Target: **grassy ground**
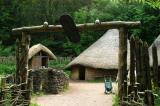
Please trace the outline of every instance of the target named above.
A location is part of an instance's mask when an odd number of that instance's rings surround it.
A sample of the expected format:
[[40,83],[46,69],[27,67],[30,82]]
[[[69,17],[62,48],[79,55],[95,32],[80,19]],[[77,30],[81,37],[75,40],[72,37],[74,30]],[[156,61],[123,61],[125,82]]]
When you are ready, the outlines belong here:
[[113,102],[112,106],[119,106],[118,102],[119,100],[118,99],[118,95],[115,93],[113,96]]

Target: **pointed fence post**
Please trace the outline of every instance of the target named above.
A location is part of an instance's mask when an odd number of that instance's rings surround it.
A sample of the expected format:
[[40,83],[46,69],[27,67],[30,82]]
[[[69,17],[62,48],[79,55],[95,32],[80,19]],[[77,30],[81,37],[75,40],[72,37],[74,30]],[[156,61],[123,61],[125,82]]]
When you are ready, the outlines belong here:
[[123,90],[124,92],[123,88],[124,90],[123,83],[124,85],[124,80],[127,80],[127,41],[128,29],[122,28],[120,28],[119,31],[119,54],[118,69],[118,95],[121,102],[123,98]]
[[145,77],[144,81],[145,81],[144,85],[144,89],[147,90],[152,90],[151,77],[150,73],[151,71],[151,70],[149,62],[149,56],[148,47],[149,49],[147,42],[144,42],[144,65],[145,75],[144,79]]
[[145,90],[144,102],[144,106],[154,106],[154,97],[151,90]]
[[146,56],[145,58],[145,47],[144,42],[140,41],[142,42],[141,45],[142,43],[141,47],[140,52],[141,50],[140,58],[141,56],[141,83],[140,81],[141,86],[141,90],[143,93],[145,89],[146,91],[145,87],[146,89],[145,85],[146,87],[145,82],[145,74],[146,76],[145,63],[146,61],[145,60]]
[[152,51],[153,65],[153,79],[154,87],[158,87],[158,62],[157,49],[154,43],[152,47]]
[[131,36],[130,39],[130,80],[129,93],[131,92],[135,83],[135,40],[134,36]]
[[143,80],[144,80],[143,75],[144,77],[143,73],[144,69],[143,64],[144,61],[142,60],[144,59],[143,56],[143,51],[144,53],[143,48],[143,42],[140,38],[139,41],[139,51],[140,59],[139,57],[140,63],[140,70],[139,74],[140,72],[139,79],[139,84],[140,82],[139,89],[140,91],[144,91],[143,87],[144,89],[144,85]]
[[137,74],[136,78],[136,82],[140,83],[141,81],[140,82],[141,76],[141,66],[140,53],[140,43],[139,38],[136,37],[135,44],[136,50],[135,48],[136,56],[136,76]]

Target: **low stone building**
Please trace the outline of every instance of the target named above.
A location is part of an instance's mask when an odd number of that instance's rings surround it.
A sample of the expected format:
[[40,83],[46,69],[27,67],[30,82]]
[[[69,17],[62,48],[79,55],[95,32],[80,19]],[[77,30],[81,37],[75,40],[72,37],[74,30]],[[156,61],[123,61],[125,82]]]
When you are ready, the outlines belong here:
[[[66,69],[70,69],[71,71],[71,78],[74,80],[91,80],[97,78],[102,78],[105,76],[111,76],[115,78],[116,78],[118,70],[118,60],[119,42],[119,30],[117,29],[113,29],[109,30],[98,40],[88,48],[84,51],[77,57],[66,66]],[[128,58],[127,56],[128,62],[128,66],[129,64],[129,57],[130,59],[129,53],[130,55],[129,40],[128,43]]]
[[48,61],[51,60],[56,59],[56,56],[46,47],[41,44],[39,44],[32,46],[29,50],[28,59],[29,57],[28,61],[29,59],[29,64],[28,62],[29,66],[28,65],[29,69],[37,69],[43,67],[48,67]]

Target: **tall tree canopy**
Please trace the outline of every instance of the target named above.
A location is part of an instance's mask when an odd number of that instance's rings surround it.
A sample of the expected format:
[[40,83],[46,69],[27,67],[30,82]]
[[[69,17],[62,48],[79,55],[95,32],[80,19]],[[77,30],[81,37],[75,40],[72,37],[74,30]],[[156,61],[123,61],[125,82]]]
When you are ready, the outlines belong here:
[[[120,20],[125,21],[135,21],[139,20],[142,22],[142,26],[140,29],[131,31],[130,32],[136,36],[140,36],[144,40],[148,41],[151,44],[156,37],[160,34],[160,17],[159,0],[84,0],[28,0],[0,0],[0,55],[7,55],[12,53],[10,52],[14,50],[14,41],[11,35],[11,28],[18,27],[34,25],[39,25],[46,21],[50,24],[59,24],[59,17],[64,14],[70,14],[74,19],[77,23],[81,23],[94,22],[97,18],[103,21],[112,21],[116,20],[116,21]],[[77,44],[69,42],[63,33],[38,33],[33,36],[31,44],[41,43],[47,46],[54,51],[56,55],[67,56],[76,56],[103,35],[104,31],[97,31],[99,32],[91,31],[88,31],[81,33],[81,41]],[[44,34],[46,36],[40,36]]]

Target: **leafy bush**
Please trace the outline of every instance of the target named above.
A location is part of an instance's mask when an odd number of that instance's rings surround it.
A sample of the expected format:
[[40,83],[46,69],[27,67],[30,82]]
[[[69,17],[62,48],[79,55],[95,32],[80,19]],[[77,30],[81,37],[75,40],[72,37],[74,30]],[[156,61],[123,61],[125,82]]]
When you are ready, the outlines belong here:
[[[72,59],[71,57],[58,57],[57,60],[53,60],[49,61],[49,67],[57,69],[61,69],[61,70],[65,68],[68,63],[69,65],[69,61],[70,63]],[[64,70],[64,71],[70,78],[71,74],[71,71],[69,70]]]
[[156,93],[156,96],[154,96],[154,100],[155,106],[160,106],[160,88],[154,88],[153,91],[155,95]]
[[6,64],[1,63],[0,66],[0,74],[2,75],[3,73],[3,75],[15,73],[16,68],[14,63]]
[[65,67],[72,59],[71,57],[58,57],[57,60],[50,60],[49,63],[49,67],[59,69],[64,69]]

